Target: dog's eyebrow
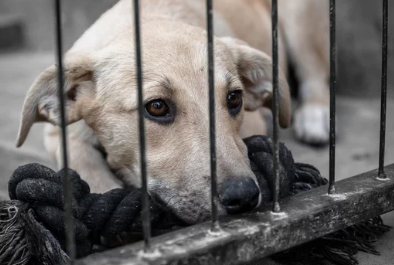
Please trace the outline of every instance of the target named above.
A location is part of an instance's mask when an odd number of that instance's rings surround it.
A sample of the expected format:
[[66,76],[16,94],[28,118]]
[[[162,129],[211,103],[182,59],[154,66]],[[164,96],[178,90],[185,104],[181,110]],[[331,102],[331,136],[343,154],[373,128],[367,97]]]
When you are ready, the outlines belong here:
[[144,75],[144,82],[146,81],[150,82],[149,81],[156,83],[157,85],[154,86],[166,88],[164,89],[169,90],[173,89],[172,88],[172,84],[171,81],[168,77],[161,75],[157,74],[153,74],[154,77],[155,75],[155,78],[152,78],[152,72]]
[[150,82],[155,83],[155,85],[151,87],[160,87],[165,89],[166,90],[172,90],[172,85],[171,80],[167,77],[166,76],[154,73],[144,73],[143,78],[144,83],[148,83]]
[[166,90],[170,90],[172,89],[172,85],[171,81],[168,77],[164,77],[160,82],[160,85],[166,89]]
[[234,83],[238,80],[235,75],[231,72],[227,72],[225,76],[226,84],[227,85],[227,89],[230,89]]

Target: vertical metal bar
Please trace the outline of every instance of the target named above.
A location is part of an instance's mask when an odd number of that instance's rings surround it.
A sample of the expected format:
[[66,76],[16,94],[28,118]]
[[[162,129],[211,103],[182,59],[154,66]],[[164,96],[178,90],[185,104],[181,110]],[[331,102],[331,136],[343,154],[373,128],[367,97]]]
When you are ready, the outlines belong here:
[[382,47],[382,65],[381,88],[381,110],[380,125],[381,123],[380,131],[380,135],[379,158],[379,163],[378,178],[386,178],[386,175],[384,171],[385,144],[386,120],[386,110],[387,88],[387,52],[388,46],[387,48],[388,36],[388,0],[383,0],[383,14]]
[[214,55],[213,32],[213,7],[212,0],[206,0],[207,34],[208,63],[208,72],[209,78],[208,82],[209,88],[209,117],[210,139],[210,156],[211,178],[211,200],[212,222],[212,231],[216,231],[219,229],[218,216],[218,202],[217,185],[216,144],[215,116],[215,105],[214,82],[214,61],[213,57]]
[[68,255],[70,260],[70,264],[74,264],[76,250],[75,249],[75,235],[73,221],[72,217],[71,198],[72,194],[70,181],[68,172],[67,133],[66,127],[67,123],[66,113],[66,109],[64,97],[64,83],[63,60],[62,51],[63,53],[62,42],[62,34],[61,11],[61,0],[55,0],[55,9],[56,31],[56,47],[57,69],[58,93],[60,112],[61,140],[62,150],[63,169],[66,169],[63,181],[63,188],[65,217],[66,239],[66,247]]
[[136,62],[137,74],[138,96],[138,109],[139,131],[140,155],[140,165],[142,184],[142,214],[143,230],[145,246],[144,247],[145,251],[149,251],[151,246],[150,244],[151,232],[151,227],[149,207],[148,186],[147,182],[146,159],[146,147],[145,136],[144,115],[143,92],[142,66],[141,45],[140,20],[140,15],[139,0],[134,0],[134,14],[135,36],[135,50]]
[[278,81],[278,70],[279,66],[278,59],[278,5],[277,0],[272,0],[272,38],[272,48],[273,66],[272,70],[273,82],[273,128],[274,152],[274,187],[273,201],[274,199],[273,212],[280,212],[279,198],[280,188],[279,163],[279,114],[278,116],[279,108]]
[[329,184],[328,193],[331,194],[335,193],[335,156],[336,134],[336,79],[336,33],[335,0],[330,0],[330,63],[330,128],[329,151]]

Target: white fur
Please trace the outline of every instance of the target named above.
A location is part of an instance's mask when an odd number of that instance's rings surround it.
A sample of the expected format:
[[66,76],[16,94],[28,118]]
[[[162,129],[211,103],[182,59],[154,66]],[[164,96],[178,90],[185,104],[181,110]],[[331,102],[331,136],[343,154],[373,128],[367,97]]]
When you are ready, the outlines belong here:
[[300,109],[296,110],[294,118],[294,129],[296,137],[302,141],[313,144],[323,144],[329,141],[329,137],[329,107],[327,106],[315,104],[306,104],[308,105],[303,105]]

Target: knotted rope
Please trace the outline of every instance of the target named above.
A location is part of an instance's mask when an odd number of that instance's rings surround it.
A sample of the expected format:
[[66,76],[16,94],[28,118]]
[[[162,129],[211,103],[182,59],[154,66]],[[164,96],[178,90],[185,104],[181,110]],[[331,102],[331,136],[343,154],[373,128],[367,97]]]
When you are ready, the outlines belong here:
[[[56,172],[40,164],[27,164],[16,169],[10,179],[8,186],[10,201],[0,202],[0,264],[12,265],[21,264],[38,264],[59,265],[66,264],[68,257],[65,251],[64,197],[62,191],[62,183],[66,169]],[[90,193],[89,185],[79,177],[76,171],[68,169],[69,176],[71,181],[73,221],[76,239],[78,257],[89,255],[93,250],[93,246],[101,243],[100,239],[119,235],[126,232],[133,235],[135,240],[140,239],[142,234],[141,205],[141,190],[136,188],[115,189],[102,194],[96,194]],[[280,144],[279,153],[280,197],[288,196],[323,185],[327,184],[327,180],[322,177],[317,169],[310,165],[295,163],[291,153],[284,145]],[[257,178],[262,195],[262,203],[272,202],[273,172],[273,144],[270,138],[263,136],[254,136],[245,139],[252,168]],[[150,198],[151,222],[154,234],[158,234],[186,225],[180,220],[164,205],[157,202],[154,198]]]

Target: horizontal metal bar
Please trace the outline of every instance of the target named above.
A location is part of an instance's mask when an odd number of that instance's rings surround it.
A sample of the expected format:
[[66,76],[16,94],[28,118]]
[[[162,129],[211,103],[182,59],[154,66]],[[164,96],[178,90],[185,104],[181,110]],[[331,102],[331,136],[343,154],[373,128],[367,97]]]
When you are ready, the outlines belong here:
[[98,265],[111,264],[115,265],[150,264],[240,264],[265,257],[309,241],[330,233],[385,213],[394,209],[394,163],[384,168],[387,175],[387,180],[378,180],[378,169],[360,175],[337,182],[336,187],[336,193],[332,195],[327,194],[327,187],[322,187],[281,200],[281,207],[282,213],[272,213],[270,205],[263,207],[256,212],[247,214],[242,217],[224,217],[220,219],[222,231],[218,233],[209,233],[210,222],[208,222],[163,235],[152,239],[152,252],[147,254],[142,251],[143,247],[141,243],[129,245],[102,253],[94,254],[76,263],[80,265],[94,264]]

